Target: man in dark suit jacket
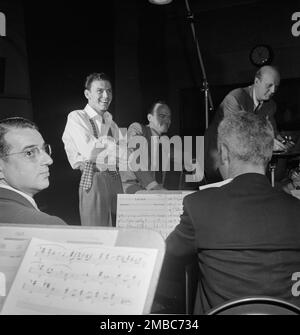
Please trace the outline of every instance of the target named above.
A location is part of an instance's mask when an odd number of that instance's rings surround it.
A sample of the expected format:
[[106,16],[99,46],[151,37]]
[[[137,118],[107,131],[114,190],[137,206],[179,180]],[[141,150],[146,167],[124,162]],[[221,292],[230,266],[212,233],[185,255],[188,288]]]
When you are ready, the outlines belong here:
[[241,112],[229,115],[222,120],[218,129],[218,149],[221,173],[224,179],[232,178],[232,181],[218,188],[207,188],[184,198],[184,211],[180,223],[168,237],[166,258],[198,255],[200,274],[198,286],[200,297],[196,302],[197,312],[203,313],[214,307],[231,299],[257,295],[281,298],[300,306],[300,299],[292,294],[293,274],[300,271],[300,201],[279,189],[272,188],[265,174],[266,166],[272,155],[274,133],[270,122],[264,118],[260,118],[253,113]]
[[149,123],[148,125],[143,125],[137,122],[133,123],[129,126],[127,135],[128,139],[128,151],[130,155],[135,150],[136,143],[134,143],[134,148],[131,147],[131,143],[135,136],[139,136],[145,138],[147,145],[147,162],[141,162],[146,165],[144,170],[132,171],[134,170],[120,171],[123,187],[125,193],[135,193],[142,190],[162,190],[162,171],[155,171],[151,168],[153,164],[151,160],[151,152],[152,154],[151,146],[155,142],[150,140],[154,136],[157,140],[162,135],[167,132],[171,123],[171,111],[167,104],[160,100],[158,100],[153,103],[147,116]]
[[276,111],[276,104],[272,99],[280,84],[280,77],[279,73],[274,67],[268,66],[263,66],[256,72],[253,85],[242,88],[238,88],[228,93],[220,105],[216,112],[213,120],[209,126],[205,134],[205,166],[206,178],[211,182],[216,181],[221,179],[218,169],[217,152],[217,128],[222,119],[228,115],[243,110],[256,114],[263,118],[268,118],[272,124],[275,134],[274,149],[286,149],[284,145],[279,141],[283,139],[278,133],[274,115]]
[[51,152],[50,146],[45,143],[35,124],[28,120],[21,118],[10,118],[0,121],[0,223],[44,224],[48,225],[52,224],[57,225],[65,224],[62,220],[57,217],[51,216],[39,210],[33,198],[35,194],[49,186],[49,167],[53,162],[50,156]]

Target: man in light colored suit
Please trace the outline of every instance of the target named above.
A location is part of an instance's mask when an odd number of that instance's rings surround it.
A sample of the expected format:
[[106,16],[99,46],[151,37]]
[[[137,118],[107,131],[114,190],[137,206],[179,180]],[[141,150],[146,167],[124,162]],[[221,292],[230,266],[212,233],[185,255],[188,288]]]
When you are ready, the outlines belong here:
[[51,149],[49,145],[45,143],[35,124],[32,122],[23,118],[16,117],[2,120],[0,122],[0,223],[10,223],[58,225],[65,224],[62,220],[57,217],[51,216],[39,210],[33,198],[34,195],[49,186],[49,167],[53,162],[51,158]]

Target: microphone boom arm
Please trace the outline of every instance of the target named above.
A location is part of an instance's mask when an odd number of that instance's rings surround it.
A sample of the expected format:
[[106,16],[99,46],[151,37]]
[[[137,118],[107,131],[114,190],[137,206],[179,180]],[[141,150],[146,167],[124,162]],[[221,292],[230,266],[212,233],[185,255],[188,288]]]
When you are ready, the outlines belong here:
[[214,109],[208,83],[205,69],[203,61],[198,40],[196,36],[195,28],[193,20],[194,16],[190,8],[189,1],[185,0],[185,2],[187,13],[187,18],[190,23],[192,34],[193,39],[196,46],[197,55],[199,63],[201,68],[203,79],[203,90],[205,94],[205,114],[206,130],[208,127],[209,115],[209,111],[210,111]]

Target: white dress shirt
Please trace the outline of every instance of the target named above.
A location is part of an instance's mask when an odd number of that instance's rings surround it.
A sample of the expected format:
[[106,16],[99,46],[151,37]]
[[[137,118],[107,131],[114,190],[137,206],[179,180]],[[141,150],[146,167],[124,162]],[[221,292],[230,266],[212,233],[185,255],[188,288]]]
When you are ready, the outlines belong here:
[[[103,122],[103,118],[91,107],[87,104],[84,110],[77,110],[73,111],[69,114],[64,132],[62,137],[69,162],[73,169],[79,169],[85,161],[95,161],[99,150],[95,150],[101,140],[101,136],[107,136],[110,127],[111,128],[113,136],[116,140],[118,137],[118,128],[114,121],[112,121],[112,117],[109,112],[105,112],[104,115],[105,123]],[[94,135],[92,126],[90,122],[90,118],[94,121],[99,135],[98,140]]]
[[258,111],[260,109],[263,103],[263,101],[258,102],[260,101],[258,101],[255,93],[255,89],[253,87],[253,98],[254,106],[254,110],[255,112],[258,107]]
[[199,190],[203,190],[208,188],[219,187],[220,187],[229,183],[233,180],[233,178],[230,178],[226,179],[222,181],[218,182],[205,185],[199,186]]
[[0,187],[3,188],[10,190],[19,194],[28,200],[34,207],[36,209],[39,211],[39,210],[35,201],[32,197],[27,194],[12,187],[6,184],[0,183]]

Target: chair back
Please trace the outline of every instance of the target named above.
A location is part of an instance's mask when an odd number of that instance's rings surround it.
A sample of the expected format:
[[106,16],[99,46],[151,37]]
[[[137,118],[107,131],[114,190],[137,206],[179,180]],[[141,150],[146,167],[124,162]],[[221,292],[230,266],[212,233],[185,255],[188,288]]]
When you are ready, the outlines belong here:
[[207,315],[300,315],[300,308],[295,305],[280,299],[270,297],[260,296],[256,296],[254,297],[245,297],[238,299],[231,300],[214,308],[207,312]]

